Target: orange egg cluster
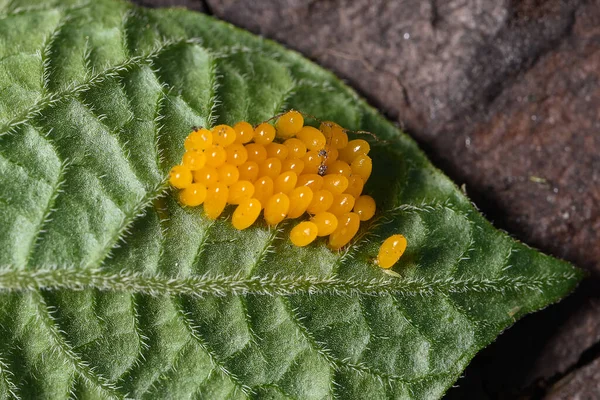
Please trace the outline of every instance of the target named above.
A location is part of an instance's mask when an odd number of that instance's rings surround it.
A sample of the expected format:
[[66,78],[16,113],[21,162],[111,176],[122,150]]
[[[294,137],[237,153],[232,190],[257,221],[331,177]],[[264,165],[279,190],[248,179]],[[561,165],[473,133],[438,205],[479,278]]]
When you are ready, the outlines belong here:
[[262,212],[267,225],[275,225],[286,219],[297,219],[307,213],[310,218],[297,224],[291,231],[290,239],[295,246],[306,246],[319,237],[327,236],[330,248],[339,249],[348,243],[357,233],[361,222],[372,218],[377,207],[372,196],[362,195],[363,187],[371,175],[372,161],[368,154],[371,146],[363,139],[349,140],[346,131],[336,123],[327,121],[321,123],[319,129],[304,124],[304,117],[298,111],[289,111],[278,118],[275,125],[265,122],[254,127],[247,122],[239,122],[233,126],[218,125],[210,130],[203,128],[193,131],[185,140],[185,152],[181,164],[173,167],[170,173],[170,184],[180,190],[179,199],[184,206],[204,206],[204,214],[211,219],[217,219],[229,203],[236,206],[232,216],[232,223],[236,229],[243,230],[253,225]]

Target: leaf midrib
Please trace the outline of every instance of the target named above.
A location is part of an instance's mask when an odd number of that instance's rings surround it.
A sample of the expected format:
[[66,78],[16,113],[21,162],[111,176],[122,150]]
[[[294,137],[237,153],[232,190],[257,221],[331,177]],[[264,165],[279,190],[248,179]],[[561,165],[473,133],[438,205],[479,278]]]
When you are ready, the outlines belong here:
[[480,293],[496,293],[538,291],[544,288],[580,277],[577,272],[553,273],[514,277],[502,276],[491,279],[450,277],[425,280],[412,278],[366,279],[359,277],[342,278],[295,275],[285,276],[279,274],[247,277],[239,276],[209,275],[185,277],[149,276],[137,273],[122,271],[115,273],[101,269],[53,268],[40,268],[28,270],[15,270],[8,267],[0,270],[0,291],[24,291],[68,289],[73,290],[82,290],[92,288],[107,291],[149,294],[154,296],[163,295],[219,296],[240,295],[284,295],[301,294],[353,296],[360,295],[429,296],[437,294],[446,294],[475,292]]

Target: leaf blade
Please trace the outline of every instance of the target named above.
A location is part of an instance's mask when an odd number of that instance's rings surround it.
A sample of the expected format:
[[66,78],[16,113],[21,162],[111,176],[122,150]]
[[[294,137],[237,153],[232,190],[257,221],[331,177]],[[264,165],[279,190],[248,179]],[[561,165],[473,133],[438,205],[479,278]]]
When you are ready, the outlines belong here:
[[[8,228],[0,233],[0,334],[7,340],[0,344],[0,390],[29,396],[158,397],[167,395],[219,398],[265,394],[278,398],[364,397],[437,398],[451,385],[475,353],[521,316],[558,300],[572,290],[582,275],[568,264],[540,254],[494,230],[450,180],[430,164],[414,142],[391,125],[332,75],[292,52],[207,17],[181,10],[147,10],[108,0],[87,4],[75,1],[67,7],[33,8],[5,21],[9,27],[34,29],[29,47],[5,42],[2,54],[39,54],[37,67],[23,66],[24,76],[41,83],[11,111],[0,110],[0,221]],[[357,239],[342,253],[329,252],[322,241],[306,250],[292,247],[286,239],[290,223],[271,230],[261,224],[240,234],[225,219],[209,223],[198,210],[183,209],[162,184],[169,167],[181,158],[183,140],[191,126],[247,119],[254,124],[290,106],[353,129],[377,132],[378,141],[369,137],[375,159],[373,176],[367,189],[375,196],[382,211],[379,218],[365,225]],[[409,238],[409,249],[396,269],[402,278],[385,277],[371,262],[381,238],[400,231]],[[40,13],[54,16],[36,28]],[[32,314],[42,324],[28,329]]]

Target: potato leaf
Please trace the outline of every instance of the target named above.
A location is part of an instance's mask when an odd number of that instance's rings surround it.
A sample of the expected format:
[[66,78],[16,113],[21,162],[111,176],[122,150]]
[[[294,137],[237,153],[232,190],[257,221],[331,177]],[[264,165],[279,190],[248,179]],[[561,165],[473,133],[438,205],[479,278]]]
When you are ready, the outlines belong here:
[[[0,7],[0,398],[178,398],[218,399],[273,398],[292,399],[439,398],[457,378],[473,356],[520,317],[560,299],[575,287],[582,274],[570,265],[537,252],[494,229],[447,177],[433,167],[414,143],[331,74],[297,54],[207,16],[183,10],[150,10],[113,0],[39,2],[28,0],[11,0]],[[349,128],[373,132],[377,137],[364,136],[371,143],[375,169],[366,190],[378,200],[377,217],[363,225],[357,238],[342,252],[331,252],[322,240],[305,248],[296,248],[286,239],[293,221],[270,229],[262,223],[238,233],[225,217],[213,223],[202,216],[202,209],[181,208],[164,180],[170,167],[181,159],[183,140],[192,127],[247,120],[255,124],[291,107]],[[389,277],[371,263],[383,238],[402,232],[409,240],[409,249],[394,269],[401,277]]]

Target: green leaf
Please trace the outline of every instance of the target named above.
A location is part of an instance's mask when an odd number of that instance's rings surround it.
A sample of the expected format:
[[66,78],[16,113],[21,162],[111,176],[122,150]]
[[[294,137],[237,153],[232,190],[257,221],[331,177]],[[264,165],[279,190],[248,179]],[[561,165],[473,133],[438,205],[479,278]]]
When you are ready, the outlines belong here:
[[[0,365],[0,398],[273,398],[292,399],[437,398],[454,382],[476,352],[523,315],[555,302],[572,290],[582,275],[573,266],[539,253],[493,229],[449,179],[431,165],[417,146],[334,76],[295,53],[206,16],[182,10],[149,10],[113,0],[39,2],[15,0],[0,5]],[[377,199],[379,211],[347,249],[339,253],[328,250],[322,240],[306,248],[294,248],[287,239],[291,222],[269,230],[263,223],[238,233],[225,218],[213,223],[203,218],[200,209],[181,208],[165,184],[166,171],[182,157],[182,142],[192,126],[248,120],[254,124],[291,107],[352,129],[374,132],[379,139],[369,138],[375,163],[368,190]],[[403,232],[410,247],[394,269],[401,278],[387,276],[371,262],[383,237]]]

